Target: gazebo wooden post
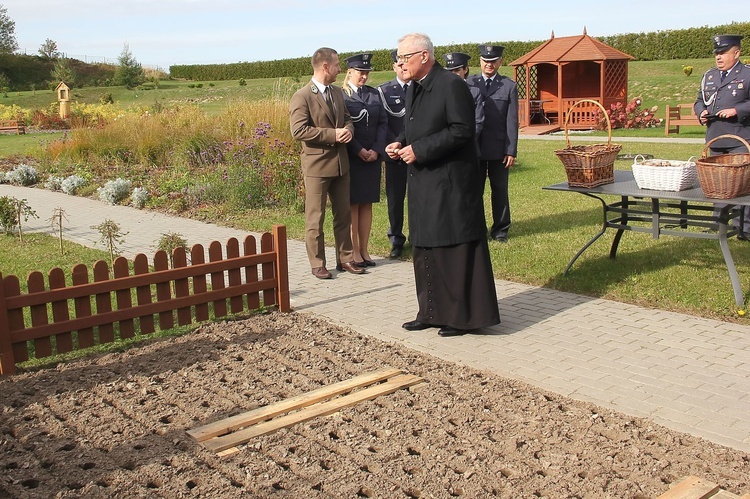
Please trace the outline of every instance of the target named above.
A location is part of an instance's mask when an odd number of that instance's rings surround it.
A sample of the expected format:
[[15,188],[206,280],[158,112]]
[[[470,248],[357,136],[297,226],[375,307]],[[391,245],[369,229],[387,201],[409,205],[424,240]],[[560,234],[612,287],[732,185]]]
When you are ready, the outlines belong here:
[[565,114],[567,113],[567,109],[564,109],[563,88],[563,63],[557,63],[558,71],[557,91],[558,107],[558,124],[562,126],[565,121]]

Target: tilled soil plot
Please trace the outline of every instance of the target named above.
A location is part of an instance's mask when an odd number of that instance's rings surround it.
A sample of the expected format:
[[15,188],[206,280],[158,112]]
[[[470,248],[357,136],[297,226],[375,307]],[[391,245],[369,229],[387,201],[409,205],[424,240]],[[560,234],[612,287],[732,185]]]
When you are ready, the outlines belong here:
[[[628,416],[445,361],[358,334],[311,315],[270,313],[240,321],[208,324],[181,338],[157,340],[133,349],[72,362],[53,369],[24,373],[0,380],[0,497],[190,497],[472,497],[656,497],[682,476],[697,475],[736,493],[750,491],[750,455],[667,429],[647,420]],[[194,441],[186,430],[379,369],[389,366],[423,377],[427,382],[250,441],[234,454],[220,458]]]

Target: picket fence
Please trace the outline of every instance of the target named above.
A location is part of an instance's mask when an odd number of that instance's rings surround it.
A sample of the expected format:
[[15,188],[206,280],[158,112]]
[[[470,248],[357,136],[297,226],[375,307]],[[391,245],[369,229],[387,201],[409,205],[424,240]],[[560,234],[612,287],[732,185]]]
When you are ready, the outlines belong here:
[[[208,320],[212,310],[214,317],[272,306],[283,312],[290,312],[286,228],[282,225],[275,225],[271,233],[262,234],[258,253],[256,237],[248,235],[241,245],[236,238],[228,239],[225,248],[215,240],[208,245],[208,263],[202,245],[194,245],[190,250],[190,263],[184,248],[173,250],[171,269],[169,255],[164,251],[155,252],[151,270],[147,257],[139,253],[133,260],[133,275],[129,269],[129,260],[119,256],[114,262],[112,277],[107,262],[98,260],[93,266],[93,282],[89,282],[89,270],[83,263],[73,266],[70,286],[66,285],[66,276],[59,267],[49,271],[47,288],[43,272],[31,272],[27,279],[28,293],[22,295],[18,276],[0,276],[0,375],[14,374],[18,363],[34,358],[41,358],[129,338],[171,328],[176,324],[181,326]],[[33,352],[28,348],[33,342]]]

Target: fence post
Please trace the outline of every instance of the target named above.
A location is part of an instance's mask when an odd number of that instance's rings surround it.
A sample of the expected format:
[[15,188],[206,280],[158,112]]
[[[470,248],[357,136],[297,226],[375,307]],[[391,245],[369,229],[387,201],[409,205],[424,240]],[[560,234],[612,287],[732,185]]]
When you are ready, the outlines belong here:
[[289,281],[288,270],[287,236],[285,225],[274,225],[272,229],[276,255],[277,302],[280,312],[291,312],[290,303]]
[[16,370],[15,365],[15,360],[10,339],[10,327],[8,321],[8,315],[5,300],[4,283],[2,273],[0,273],[0,375],[8,375],[15,374]]

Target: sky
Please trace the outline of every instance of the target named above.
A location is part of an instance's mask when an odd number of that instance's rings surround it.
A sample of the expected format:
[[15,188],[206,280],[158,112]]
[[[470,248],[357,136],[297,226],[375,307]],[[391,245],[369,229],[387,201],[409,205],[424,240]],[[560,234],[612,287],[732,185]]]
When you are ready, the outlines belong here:
[[719,25],[750,20],[748,10],[744,19],[736,13],[736,9],[707,7],[705,0],[658,0],[598,1],[558,0],[463,2],[452,0],[414,1],[324,2],[291,0],[0,0],[15,25],[16,40],[22,53],[36,54],[47,38],[55,41],[59,51],[70,57],[90,62],[116,62],[126,44],[138,62],[147,67],[157,67],[167,71],[171,65],[249,62],[311,56],[318,47],[327,46],[343,53],[395,48],[399,37],[410,32],[427,33],[436,46],[454,43],[475,43],[547,40],[553,31],[557,37],[580,35],[585,28],[592,37]]

